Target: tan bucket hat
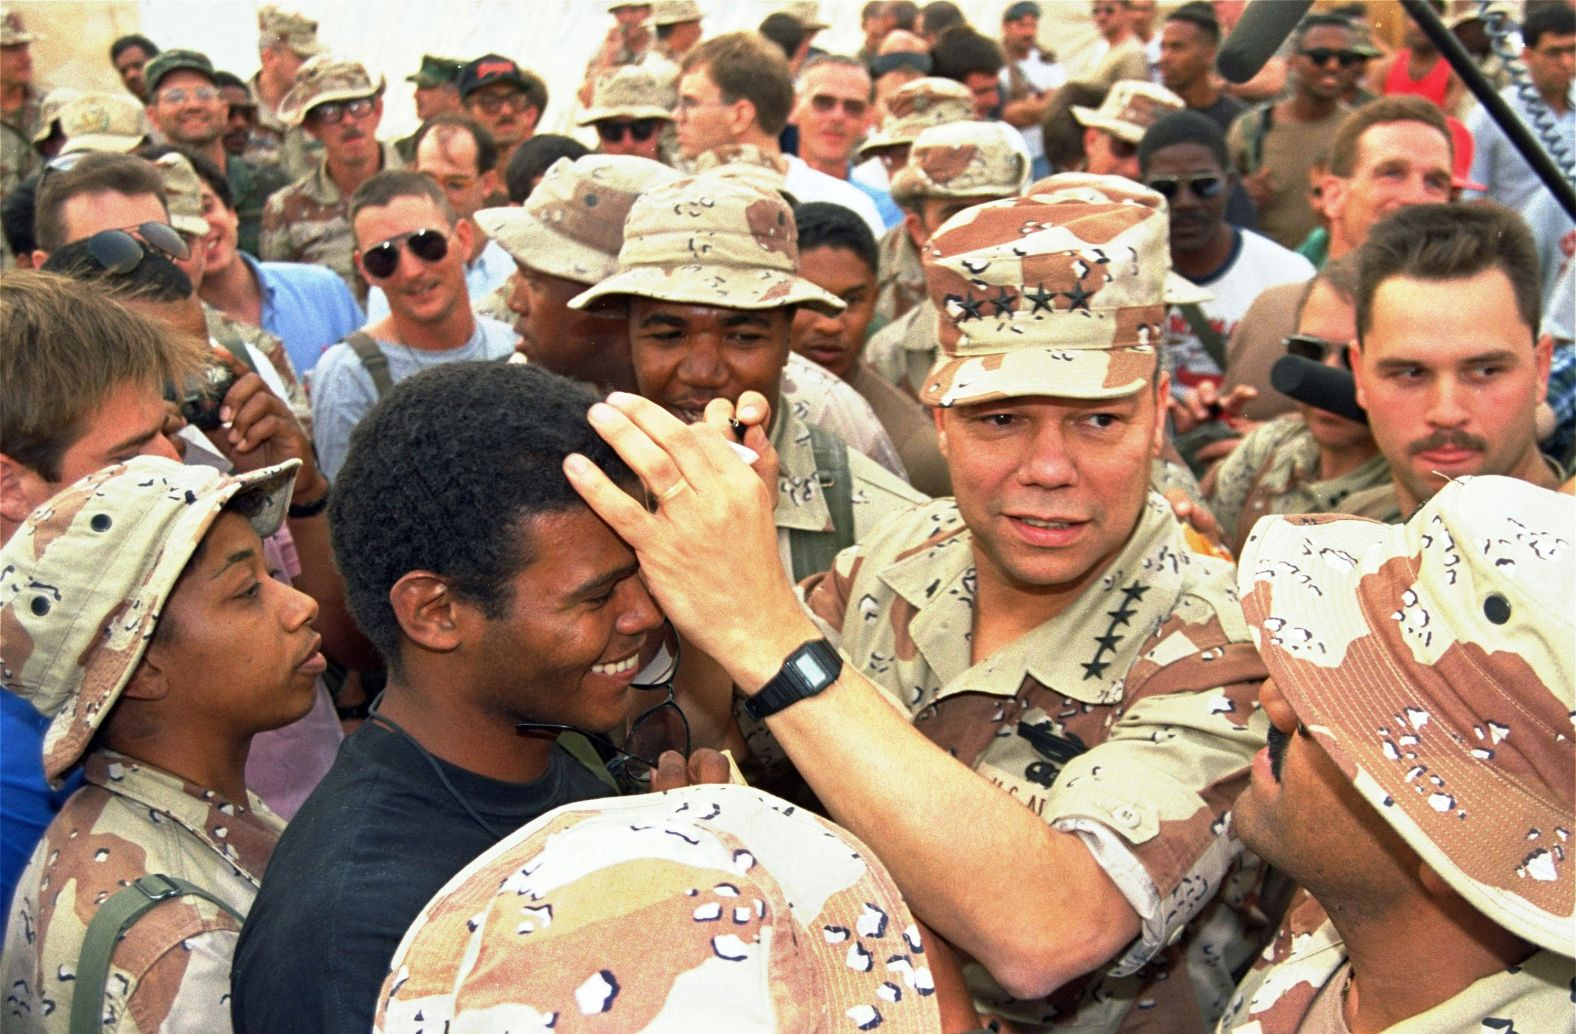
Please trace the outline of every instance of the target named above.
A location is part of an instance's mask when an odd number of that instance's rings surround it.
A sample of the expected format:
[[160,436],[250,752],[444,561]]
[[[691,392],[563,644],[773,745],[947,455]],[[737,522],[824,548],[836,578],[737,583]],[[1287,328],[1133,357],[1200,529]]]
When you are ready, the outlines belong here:
[[335,60],[331,55],[322,55],[306,62],[298,71],[293,86],[281,101],[278,111],[280,119],[290,126],[300,126],[312,108],[321,104],[371,97],[381,93],[386,83],[382,75],[374,83],[364,66],[360,62]]
[[1171,91],[1160,85],[1140,80],[1119,80],[1110,89],[1098,109],[1075,105],[1071,109],[1075,119],[1084,126],[1103,130],[1128,143],[1137,144],[1146,132],[1161,116],[1186,107],[1185,101]]
[[652,6],[651,24],[658,27],[701,20],[704,16],[696,0],[657,0]]
[[97,152],[130,153],[147,140],[148,128],[144,107],[130,94],[95,93],[82,94],[68,102],[59,113],[61,129],[66,138],[60,153]]
[[618,255],[624,240],[624,224],[632,205],[642,192],[679,178],[679,173],[655,161],[633,156],[589,154],[577,160],[561,159],[551,166],[523,205],[483,209],[474,218],[485,234],[500,244],[516,261],[541,272],[587,285],[595,284],[614,275],[618,269]]
[[1032,161],[1020,132],[1003,122],[959,121],[924,129],[912,143],[908,163],[891,178],[891,196],[901,205],[923,198],[996,198],[1020,194],[1029,180]]
[[776,10],[781,13],[786,14],[796,19],[804,29],[818,31],[830,28],[830,24],[823,19],[820,13],[820,6],[817,0],[790,0],[790,2],[780,4]]
[[603,120],[612,118],[673,120],[673,114],[665,107],[654,101],[662,93],[663,85],[651,71],[639,65],[624,65],[599,79],[595,84],[592,104],[577,120],[577,125],[584,126]]
[[663,793],[578,802],[555,809],[512,834],[461,871],[427,904],[395,951],[373,1025],[382,1034],[451,1029],[483,1034],[528,1030],[796,1032],[880,1030],[884,1034],[933,1034],[942,1028],[924,936],[890,876],[871,851],[845,829],[754,787],[703,783]]
[[844,302],[797,274],[797,233],[791,209],[783,197],[707,173],[674,181],[644,192],[629,211],[616,274],[570,301],[570,307],[584,309],[595,303],[631,295],[681,303],[754,310],[803,305],[831,315],[842,311]]
[[47,140],[53,131],[53,125],[60,116],[61,110],[71,101],[83,95],[83,91],[77,88],[68,86],[60,86],[52,89],[44,96],[40,105],[37,127],[30,138],[32,143],[39,144]]
[[887,102],[887,115],[880,129],[870,135],[859,147],[860,157],[867,157],[873,152],[884,148],[909,144],[925,129],[953,122],[972,120],[974,116],[972,92],[962,84],[953,80],[936,77],[924,77],[906,84],[894,92]]
[[169,212],[171,226],[179,231],[201,237],[209,233],[209,224],[202,214],[201,182],[190,160],[178,152],[172,152],[161,157],[154,162],[163,180],[166,205]]
[[293,52],[301,57],[310,58],[325,53],[327,48],[317,41],[318,23],[299,14],[281,11],[272,5],[266,5],[258,9],[258,22],[260,34],[259,47],[269,47],[276,43],[283,43]]
[[1042,180],[1026,196],[976,205],[952,217],[935,232],[921,252],[930,300],[936,310],[941,352],[918,395],[928,405],[947,406],[1033,395],[1099,399],[1127,396],[1148,385],[1162,343],[1170,263],[1166,209],[1160,196],[1122,178],[1083,175]]
[[1243,610],[1269,672],[1307,730],[1378,813],[1449,885],[1485,916],[1516,935],[1562,955],[1572,955],[1576,910],[1571,835],[1576,826],[1576,748],[1572,733],[1576,589],[1576,499],[1508,477],[1486,476],[1449,482],[1400,527],[1342,515],[1267,517],[1256,523],[1242,551],[1237,578]]
[[9,11],[0,16],[0,46],[8,47],[43,41],[48,38],[40,34],[27,31],[19,14],[14,11]]
[[44,774],[56,784],[82,756],[140,662],[164,605],[195,550],[228,501],[242,492],[259,492],[263,505],[248,519],[260,537],[272,535],[283,521],[300,460],[229,477],[210,467],[145,456],[99,470],[68,487],[32,513],[0,552],[0,664],[5,689],[23,698],[51,722],[43,741]]

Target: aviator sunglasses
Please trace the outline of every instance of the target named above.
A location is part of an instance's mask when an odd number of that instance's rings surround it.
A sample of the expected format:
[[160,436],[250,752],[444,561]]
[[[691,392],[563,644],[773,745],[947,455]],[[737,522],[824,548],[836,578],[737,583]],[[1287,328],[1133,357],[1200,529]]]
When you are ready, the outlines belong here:
[[392,275],[398,267],[401,246],[406,246],[414,256],[427,263],[436,263],[445,258],[448,252],[448,239],[443,233],[432,229],[423,229],[392,237],[362,252],[362,262],[367,275],[377,279],[383,279]]
[[171,259],[186,260],[190,255],[189,249],[181,235],[168,225],[155,222],[146,222],[133,227],[100,231],[87,240],[88,253],[111,275],[124,275],[136,270],[147,253],[159,253]]

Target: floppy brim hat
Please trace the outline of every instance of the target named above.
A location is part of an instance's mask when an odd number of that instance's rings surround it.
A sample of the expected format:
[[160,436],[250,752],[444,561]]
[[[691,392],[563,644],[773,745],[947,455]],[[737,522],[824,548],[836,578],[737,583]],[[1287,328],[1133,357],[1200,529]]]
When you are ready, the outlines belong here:
[[303,124],[313,108],[329,103],[348,101],[379,96],[385,90],[386,81],[381,72],[374,81],[361,66],[355,65],[360,71],[359,76],[345,76],[347,80],[353,78],[359,81],[347,81],[342,85],[334,85],[314,94],[310,88],[316,84],[299,81],[281,101],[278,111],[279,119],[292,127],[298,127]]
[[1487,476],[1449,482],[1403,526],[1338,515],[1267,517],[1256,523],[1242,551],[1237,577],[1243,610],[1270,675],[1306,729],[1386,823],[1474,908],[1518,936],[1566,956],[1572,955],[1576,894],[1570,859],[1576,772],[1571,734],[1573,617],[1576,613],[1576,580],[1570,536],[1576,525],[1576,500],[1513,478]]
[[588,126],[600,121],[611,119],[652,119],[670,122],[674,122],[674,115],[666,108],[655,103],[639,105],[619,106],[607,106],[588,109],[575,121],[578,126]]
[[157,625],[159,615],[194,552],[229,500],[244,492],[260,492],[263,504],[247,519],[261,538],[273,534],[284,519],[300,460],[227,476],[208,466],[187,466],[160,457],[138,457],[87,475],[35,510],[0,553],[0,592],[4,688],[24,699],[51,721],[43,741],[44,773],[55,784],[80,759],[137,668]]

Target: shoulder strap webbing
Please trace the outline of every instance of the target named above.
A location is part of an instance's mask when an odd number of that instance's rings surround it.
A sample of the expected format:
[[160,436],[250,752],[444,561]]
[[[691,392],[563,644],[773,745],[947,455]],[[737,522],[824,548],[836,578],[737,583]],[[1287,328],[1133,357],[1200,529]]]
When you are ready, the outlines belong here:
[[387,358],[371,336],[362,331],[355,331],[344,339],[350,345],[372,380],[379,399],[392,388],[393,383],[389,373]]
[[832,532],[817,532],[800,529],[789,529],[790,549],[795,582],[830,569],[837,553],[854,542],[854,527],[852,477],[848,462],[848,447],[840,438],[811,425],[808,429],[815,458],[817,475],[833,525]]
[[1213,328],[1207,316],[1197,303],[1188,303],[1177,306],[1190,329],[1200,341],[1206,352],[1223,374],[1226,370],[1226,346],[1219,333]]

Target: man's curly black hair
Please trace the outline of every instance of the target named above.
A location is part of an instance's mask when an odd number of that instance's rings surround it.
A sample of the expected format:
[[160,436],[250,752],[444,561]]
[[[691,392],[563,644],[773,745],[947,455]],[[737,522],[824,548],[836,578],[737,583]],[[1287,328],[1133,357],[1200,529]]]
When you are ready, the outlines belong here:
[[586,505],[562,473],[562,463],[569,453],[585,454],[618,484],[637,484],[633,473],[587,423],[586,413],[597,397],[573,381],[533,366],[476,361],[442,364],[400,382],[375,406],[354,430],[347,459],[334,484],[329,512],[331,542],[353,617],[393,671],[400,669],[401,629],[390,601],[391,588],[407,573],[422,569],[443,577],[457,597],[479,606],[489,618],[501,617],[511,604],[510,580],[533,559],[530,522],[536,515],[559,513]]

